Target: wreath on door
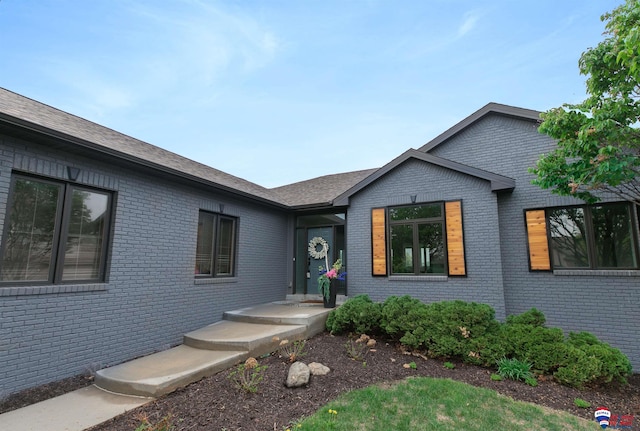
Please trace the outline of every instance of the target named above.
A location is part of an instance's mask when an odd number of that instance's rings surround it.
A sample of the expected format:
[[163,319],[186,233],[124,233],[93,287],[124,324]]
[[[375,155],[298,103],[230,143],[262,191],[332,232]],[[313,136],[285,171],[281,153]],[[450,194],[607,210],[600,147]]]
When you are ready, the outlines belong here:
[[[311,258],[318,259],[323,259],[327,257],[327,253],[329,249],[329,246],[325,239],[321,237],[314,237],[309,241],[308,251]],[[317,248],[320,246],[320,249]]]

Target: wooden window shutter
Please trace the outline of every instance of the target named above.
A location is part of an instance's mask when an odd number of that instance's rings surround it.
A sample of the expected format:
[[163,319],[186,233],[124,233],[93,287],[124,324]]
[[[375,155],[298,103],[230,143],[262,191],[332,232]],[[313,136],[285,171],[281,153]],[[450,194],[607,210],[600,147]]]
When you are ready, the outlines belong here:
[[464,246],[462,222],[462,214],[461,201],[445,202],[445,213],[447,240],[448,268],[448,274],[452,276],[466,276],[466,269],[464,251]]
[[549,249],[548,244],[545,214],[545,210],[528,210],[525,212],[526,220],[526,224],[528,240],[528,245],[530,268],[532,270],[542,270],[546,271],[551,270]]
[[374,208],[372,211],[371,227],[372,237],[372,275],[377,276],[387,276],[386,251],[386,237],[385,233],[386,229],[386,214],[384,208]]

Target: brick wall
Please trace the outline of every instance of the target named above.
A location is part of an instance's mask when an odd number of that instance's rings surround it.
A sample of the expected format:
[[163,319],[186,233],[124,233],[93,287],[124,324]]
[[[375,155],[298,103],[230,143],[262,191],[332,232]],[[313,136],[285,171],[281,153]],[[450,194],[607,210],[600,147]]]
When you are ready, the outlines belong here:
[[[66,166],[71,165],[81,170],[77,183],[113,190],[116,194],[116,208],[113,222],[107,283],[87,285],[62,285],[38,287],[0,288],[0,391],[6,394],[36,385],[122,362],[129,359],[180,344],[184,333],[220,320],[224,311],[271,301],[284,299],[290,279],[286,257],[270,250],[287,250],[287,216],[282,212],[230,197],[176,184],[156,175],[106,162],[99,162],[54,151],[45,147],[0,136],[0,222],[4,222],[7,198],[12,169],[62,180],[66,179]],[[238,217],[237,278],[213,283],[194,283],[195,244],[199,209],[219,211],[220,204],[224,204],[224,213]]]
[[500,231],[506,305],[507,314],[518,314],[534,306],[545,313],[549,326],[561,327],[566,331],[588,331],[621,350],[629,356],[636,372],[640,367],[640,272],[624,271],[532,272],[528,269],[526,234],[523,210],[530,208],[578,204],[582,202],[572,197],[558,197],[529,183],[535,177],[527,172],[528,167],[534,166],[540,154],[551,151],[555,144],[548,136],[538,134],[536,123],[495,115],[489,115],[449,141],[435,148],[431,153],[516,179],[516,187],[513,193],[500,195],[499,202]]
[[[348,288],[349,296],[366,293],[375,301],[382,301],[390,295],[410,295],[426,302],[458,299],[485,303],[494,307],[498,318],[505,318],[505,309],[499,241],[497,197],[491,191],[489,182],[413,159],[410,159],[351,198],[347,221],[347,243],[349,260],[348,277]],[[371,208],[376,207],[411,204],[411,195],[416,195],[416,203],[450,200],[462,200],[465,255],[467,270],[467,277],[425,276],[409,276],[373,277],[371,273]]]

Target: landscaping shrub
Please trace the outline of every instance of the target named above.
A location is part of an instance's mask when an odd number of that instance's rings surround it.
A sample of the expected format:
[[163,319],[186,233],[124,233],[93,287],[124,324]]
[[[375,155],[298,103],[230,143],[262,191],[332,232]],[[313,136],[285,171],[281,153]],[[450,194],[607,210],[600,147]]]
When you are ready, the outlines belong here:
[[602,370],[602,363],[594,357],[588,355],[583,350],[567,344],[566,349],[567,354],[566,363],[553,374],[555,379],[561,384],[574,387],[581,388],[586,384],[599,378]]
[[421,320],[420,315],[424,314],[427,305],[415,298],[406,295],[401,297],[395,296],[391,296],[386,299],[381,307],[380,329],[391,338],[397,340],[401,339],[406,333],[415,330],[418,326],[418,322]]
[[[524,363],[537,373],[551,375],[560,383],[579,388],[591,383],[607,383],[613,380],[625,383],[632,370],[629,359],[620,351],[599,340],[588,332],[571,333],[566,338],[561,328],[545,328],[546,319],[542,312],[533,308],[519,315],[509,316],[503,325],[495,319],[495,311],[489,305],[459,301],[443,301],[427,305],[409,296],[391,296],[382,304],[373,303],[367,295],[358,295],[330,313],[327,322],[327,329],[333,333],[353,332],[362,334],[381,332],[410,348],[426,352],[430,357],[445,358],[457,357],[471,364],[494,367],[502,358],[503,364]],[[530,374],[527,384],[537,384],[537,380]]]
[[429,304],[420,315],[414,330],[406,333],[401,339],[402,343],[414,348],[426,350],[427,354],[433,357],[467,357],[469,353],[475,346],[473,340],[497,331],[500,325],[495,319],[495,311],[489,305],[455,300],[457,301],[445,301]]
[[544,326],[546,322],[546,318],[543,313],[535,308],[531,308],[531,309],[519,315],[512,315],[508,316],[506,320],[506,324],[522,324],[536,326]]
[[558,328],[549,328],[524,324],[505,324],[501,333],[503,338],[502,344],[505,348],[507,357],[513,357],[531,363],[534,370],[545,373],[549,373],[555,371],[563,362],[563,352],[562,345],[565,339],[563,331]]
[[627,383],[627,377],[632,373],[632,366],[627,356],[622,353],[619,349],[611,347],[610,345],[599,340],[594,335],[587,332],[582,332],[578,333],[570,333],[566,343],[583,351],[589,356],[594,358],[601,363],[601,372],[597,379],[607,383],[615,380],[621,383]]
[[348,300],[342,305],[330,313],[327,319],[326,326],[327,330],[333,333],[338,334],[346,332],[365,333],[378,333],[380,330],[380,314],[381,304],[372,302],[368,295],[359,295]]

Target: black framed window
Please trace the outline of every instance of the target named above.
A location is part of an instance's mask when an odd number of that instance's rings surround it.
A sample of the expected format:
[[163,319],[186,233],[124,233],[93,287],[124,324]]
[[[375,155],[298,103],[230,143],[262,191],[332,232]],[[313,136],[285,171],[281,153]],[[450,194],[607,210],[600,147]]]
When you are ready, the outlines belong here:
[[549,237],[549,242],[553,267],[557,269],[635,269],[639,268],[638,253],[638,238],[637,234],[638,220],[635,210],[630,203],[609,203],[589,206],[576,206],[546,209]]
[[113,197],[111,192],[93,189],[73,184],[18,175],[13,176],[1,251],[0,283],[60,283],[104,281]]
[[445,226],[444,203],[432,203],[389,208],[389,235],[391,258],[391,274],[410,274],[419,275],[430,274],[437,275],[446,273],[446,259]]
[[235,275],[235,247],[237,224],[236,218],[214,213],[203,211],[199,211],[198,230],[196,252],[195,277],[231,277]]

